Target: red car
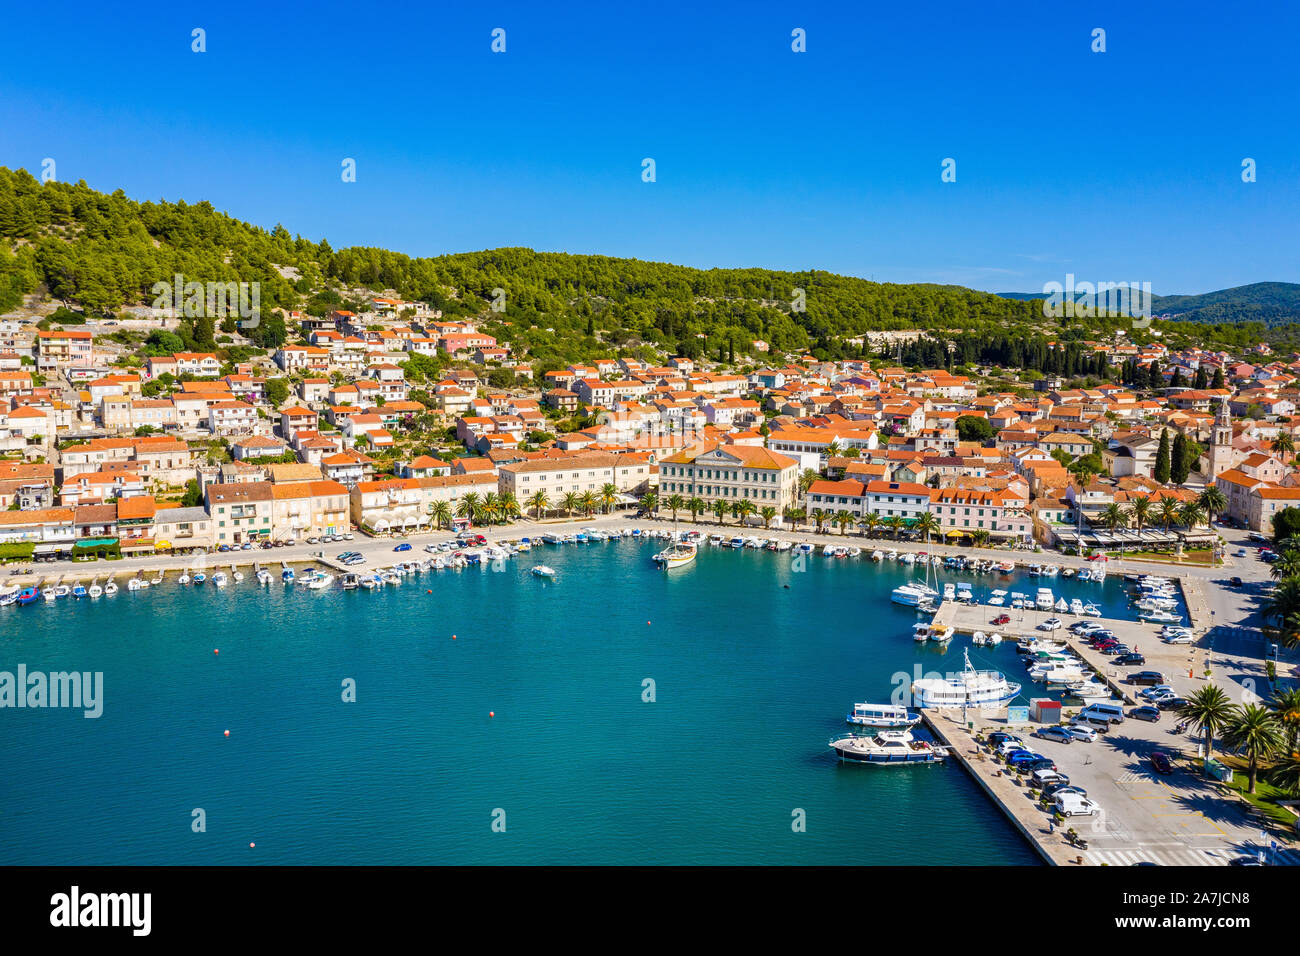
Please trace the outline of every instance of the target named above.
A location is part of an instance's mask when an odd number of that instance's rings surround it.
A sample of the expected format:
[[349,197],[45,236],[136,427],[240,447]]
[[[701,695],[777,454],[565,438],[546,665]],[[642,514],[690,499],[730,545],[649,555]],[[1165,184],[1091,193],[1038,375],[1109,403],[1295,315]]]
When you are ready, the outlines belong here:
[[1173,767],[1168,757],[1164,752],[1158,751],[1154,751],[1149,756],[1149,760],[1154,770],[1161,774],[1168,774],[1173,772]]
[[1011,619],[1009,615],[1004,613],[999,615],[991,621],[991,624],[996,625],[1005,625],[1010,623]]

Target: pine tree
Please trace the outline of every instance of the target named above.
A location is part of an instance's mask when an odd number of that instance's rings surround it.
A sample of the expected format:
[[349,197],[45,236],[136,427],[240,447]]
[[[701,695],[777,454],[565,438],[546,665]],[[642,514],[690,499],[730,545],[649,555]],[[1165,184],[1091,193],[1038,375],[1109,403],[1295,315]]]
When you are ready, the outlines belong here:
[[1225,380],[1222,368],[1216,368],[1215,371],[1211,388],[1216,389],[1216,390],[1225,388]]
[[1162,429],[1154,467],[1153,477],[1158,482],[1164,484],[1170,482],[1171,472],[1171,453],[1167,429]]
[[1186,482],[1190,469],[1191,463],[1189,459],[1187,438],[1181,432],[1175,436],[1172,449],[1170,470],[1172,482],[1181,486]]

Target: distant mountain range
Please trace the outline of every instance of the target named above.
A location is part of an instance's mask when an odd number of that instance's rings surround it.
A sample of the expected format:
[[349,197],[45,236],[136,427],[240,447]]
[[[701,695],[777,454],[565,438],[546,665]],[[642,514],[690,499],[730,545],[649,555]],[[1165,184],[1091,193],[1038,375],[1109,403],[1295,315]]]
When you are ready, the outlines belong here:
[[[1196,295],[1152,295],[1152,311],[1154,315],[1167,315],[1177,320],[1213,323],[1257,321],[1271,326],[1292,323],[1300,323],[1300,284],[1281,282],[1262,282]],[[1046,298],[1040,293],[997,293],[1002,297],[1023,301]],[[1081,296],[1076,299],[1082,303],[1086,297]]]

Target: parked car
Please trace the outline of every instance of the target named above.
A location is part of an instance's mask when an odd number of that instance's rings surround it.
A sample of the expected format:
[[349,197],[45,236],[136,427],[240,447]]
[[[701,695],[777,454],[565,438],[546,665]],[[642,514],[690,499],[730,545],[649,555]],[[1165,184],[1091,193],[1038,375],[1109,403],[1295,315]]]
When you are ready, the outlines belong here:
[[314,545],[320,543],[320,539],[314,536],[307,538],[305,543],[309,545]]
[[1154,770],[1161,774],[1169,774],[1173,772],[1173,766],[1168,756],[1164,752],[1158,751],[1153,751],[1149,756],[1149,761]]
[[1009,624],[1011,620],[1010,615],[1004,613],[995,617],[991,622],[994,625],[1004,625]]
[[1130,684],[1151,686],[1165,683],[1165,676],[1159,672],[1153,671],[1140,671],[1134,673],[1129,676],[1128,681]]
[[1070,734],[1072,739],[1087,742],[1094,742],[1097,737],[1097,732],[1089,727],[1083,726],[1077,724],[1073,724],[1065,728],[1066,732]]
[[1162,711],[1179,710],[1186,706],[1188,702],[1186,698],[1175,695],[1163,696],[1155,702],[1155,706]]
[[1178,635],[1164,638],[1165,643],[1173,645],[1182,645],[1194,643],[1194,638],[1189,634],[1185,635]]
[[409,542],[403,542],[393,548],[393,552],[407,552],[413,548]]
[[1018,768],[1022,765],[1043,759],[1045,756],[1029,750],[1022,750],[1011,754],[1007,759],[1008,764],[1014,768]]
[[1057,791],[1054,795],[1054,804],[1057,811],[1068,817],[1085,815],[1089,816],[1094,815],[1099,811],[1100,807],[1085,797],[1078,794],[1065,791]]
[[1031,773],[1044,770],[1056,771],[1056,764],[1051,758],[1043,757],[1038,758],[1038,759],[1023,761],[1012,766],[1020,773]]
[[1160,710],[1154,706],[1144,705],[1129,710],[1128,717],[1151,722],[1155,722],[1160,720],[1161,716]]
[[1072,742],[1073,738],[1066,728],[1059,726],[1051,726],[1038,729],[1034,732],[1033,736],[1045,739],[1057,741],[1068,744]]
[[1050,618],[1037,625],[1037,629],[1045,631],[1054,631],[1061,628],[1063,623],[1059,618]]
[[1072,793],[1082,797],[1087,797],[1087,791],[1082,787],[1059,783],[1049,783],[1044,785],[1043,790],[1044,794],[1050,797],[1063,793]]
[[231,550],[230,545],[226,544],[219,545],[218,551],[221,553],[226,553]]
[[1239,548],[1234,552],[1234,556],[1239,558],[1243,558],[1247,557],[1247,551],[1243,548]]
[[1121,656],[1127,654],[1132,653],[1131,649],[1126,645],[1121,643],[1109,643],[1099,649],[1102,654],[1110,656]]
[[1021,738],[1011,733],[999,731],[989,734],[986,742],[991,748],[995,748],[1008,741],[1015,742],[1019,742]]
[[1057,784],[1058,788],[1063,787],[1068,785],[1069,779],[1068,775],[1052,770],[1043,769],[1034,771],[1031,776],[1032,783],[1040,788],[1045,787],[1050,784]]
[[1114,663],[1121,666],[1144,665],[1147,661],[1142,654],[1133,652],[1120,654],[1115,657]]

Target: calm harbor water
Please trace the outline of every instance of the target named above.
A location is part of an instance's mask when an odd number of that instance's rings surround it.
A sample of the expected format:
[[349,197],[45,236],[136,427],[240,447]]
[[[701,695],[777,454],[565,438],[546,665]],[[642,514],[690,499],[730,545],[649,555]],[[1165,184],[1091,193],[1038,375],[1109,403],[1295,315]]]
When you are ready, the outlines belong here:
[[[888,701],[897,672],[961,669],[962,637],[945,650],[911,641],[914,613],[889,603],[889,590],[917,572],[899,565],[808,557],[800,566],[788,555],[704,548],[694,565],[665,574],[648,562],[659,544],[626,541],[537,549],[493,569],[429,573],[377,592],[317,592],[247,581],[224,589],[167,584],[139,593],[0,610],[0,669],[103,671],[103,717],[88,720],[75,710],[0,710],[0,864],[422,864],[427,863],[1034,864],[1039,858],[957,765],[903,768],[838,766],[826,744],[855,700]],[[1098,603],[1105,614],[1125,615],[1123,584],[940,572],[942,580],[970,581],[981,599],[994,587],[1032,592],[1039,585]],[[1010,643],[971,650],[973,663],[1027,681]],[[539,562],[558,570],[553,582],[526,573]],[[195,807],[206,814],[206,833],[190,828]],[[806,812],[807,832],[792,832],[794,810]],[[356,703],[341,700],[346,678],[356,681]],[[491,829],[496,810],[504,810],[505,833]],[[643,702],[645,679],[654,681],[655,702]]]

